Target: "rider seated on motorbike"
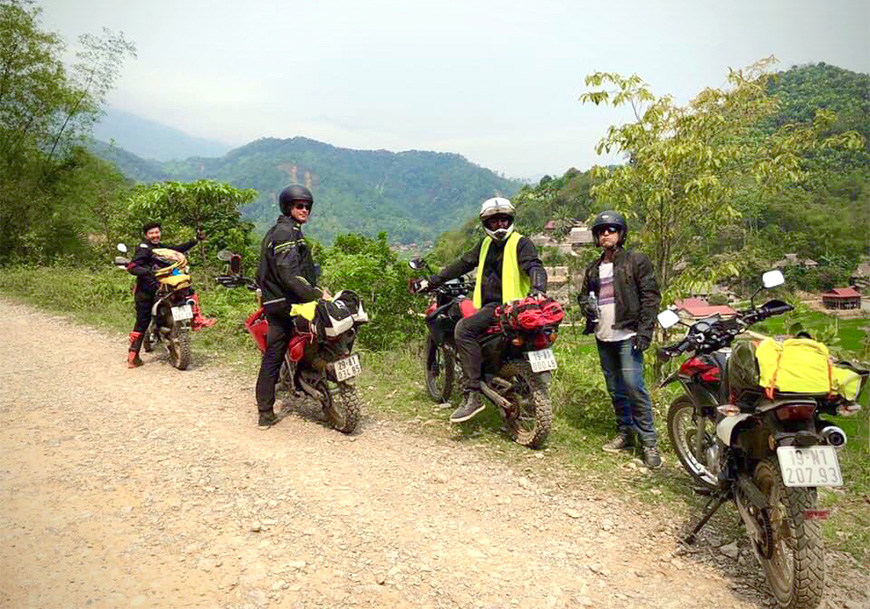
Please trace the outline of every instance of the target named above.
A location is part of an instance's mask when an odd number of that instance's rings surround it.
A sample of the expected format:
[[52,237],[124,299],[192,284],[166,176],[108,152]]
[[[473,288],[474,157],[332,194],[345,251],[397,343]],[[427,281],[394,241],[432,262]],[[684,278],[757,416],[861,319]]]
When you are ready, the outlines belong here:
[[449,281],[478,268],[473,300],[477,313],[461,320],[456,326],[454,336],[465,379],[463,404],[450,416],[450,422],[459,423],[469,420],[484,409],[480,394],[481,360],[480,337],[494,320],[496,306],[528,296],[544,297],[547,287],[547,274],[531,240],[515,231],[514,222],[515,208],[507,198],[495,197],[483,202],[479,216],[486,235],[477,245],[439,273],[425,279],[417,279],[412,287],[417,291]]
[[281,215],[262,241],[260,262],[257,275],[257,283],[261,290],[262,302],[268,322],[268,331],[256,387],[256,396],[260,427],[266,429],[275,424],[278,419],[274,411],[275,391],[284,357],[295,329],[295,321],[291,314],[291,306],[331,297],[326,290],[316,287],[316,272],[311,250],[304,238],[301,228],[308,220],[313,204],[313,194],[303,185],[294,184],[283,189],[278,197]]
[[157,222],[149,222],[143,227],[144,241],[140,243],[127,267],[128,272],[136,276],[136,283],[134,289],[134,297],[136,313],[136,320],[129,338],[128,363],[128,368],[134,368],[143,365],[139,355],[145,332],[151,320],[151,312],[159,285],[158,281],[154,274],[154,270],[166,265],[153,254],[153,250],[160,248],[169,249],[184,253],[193,247],[197,242],[206,239],[201,231],[197,233],[197,238],[181,245],[174,246],[161,243],[161,225]]

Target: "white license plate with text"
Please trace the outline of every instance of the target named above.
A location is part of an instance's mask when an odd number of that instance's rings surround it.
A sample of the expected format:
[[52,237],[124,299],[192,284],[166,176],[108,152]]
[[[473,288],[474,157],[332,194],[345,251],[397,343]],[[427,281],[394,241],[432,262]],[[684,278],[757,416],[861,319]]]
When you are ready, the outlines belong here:
[[191,305],[187,304],[183,305],[177,306],[172,307],[172,313],[174,321],[183,321],[191,319],[193,317],[193,313]]
[[835,447],[829,446],[795,447],[777,447],[777,453],[784,484],[788,487],[842,486],[843,482]]
[[340,382],[360,374],[361,370],[361,366],[359,356],[358,354],[352,354],[351,356],[334,362],[334,367],[337,381]]
[[528,352],[527,355],[533,372],[542,372],[557,369],[557,363],[552,349],[548,349]]

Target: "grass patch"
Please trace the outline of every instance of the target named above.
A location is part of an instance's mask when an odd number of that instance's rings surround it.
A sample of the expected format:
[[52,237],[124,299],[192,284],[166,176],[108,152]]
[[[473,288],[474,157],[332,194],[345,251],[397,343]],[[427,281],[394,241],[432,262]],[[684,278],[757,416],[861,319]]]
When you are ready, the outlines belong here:
[[[648,374],[655,412],[655,421],[667,467],[652,475],[625,456],[608,455],[599,448],[614,434],[614,417],[602,376],[593,338],[581,336],[579,328],[565,327],[555,347],[559,368],[554,374],[550,392],[555,414],[551,436],[544,451],[530,451],[511,442],[502,427],[503,421],[492,406],[468,424],[453,426],[447,421],[452,409],[434,404],[423,387],[422,345],[414,343],[383,352],[361,351],[365,370],[358,383],[368,405],[381,416],[407,422],[410,430],[460,444],[459,449],[480,448],[508,461],[520,471],[552,472],[576,487],[583,486],[593,493],[604,489],[669,510],[675,519],[688,523],[698,516],[704,500],[692,494],[690,485],[668,443],[665,423],[668,404],[678,392],[673,386],[666,391],[657,389]],[[130,276],[115,269],[5,266],[0,275],[0,292],[49,311],[66,314],[79,321],[127,335],[135,319]],[[837,420],[851,440],[840,456],[846,486],[841,489],[820,491],[821,502],[832,510],[824,529],[832,547],[849,552],[865,565],[870,557],[870,413],[865,391],[863,412],[857,417]],[[252,375],[258,370],[259,353],[242,325],[255,306],[254,296],[245,290],[228,290],[217,286],[209,290],[198,288],[205,315],[216,318],[217,324],[193,336],[194,366],[216,360]],[[853,332],[868,324],[868,319],[841,321],[841,347],[860,345],[864,337]],[[805,326],[831,323],[824,314],[809,313]],[[127,343],[119,336],[119,366],[123,360]],[[731,514],[720,519],[732,528],[736,517]]]

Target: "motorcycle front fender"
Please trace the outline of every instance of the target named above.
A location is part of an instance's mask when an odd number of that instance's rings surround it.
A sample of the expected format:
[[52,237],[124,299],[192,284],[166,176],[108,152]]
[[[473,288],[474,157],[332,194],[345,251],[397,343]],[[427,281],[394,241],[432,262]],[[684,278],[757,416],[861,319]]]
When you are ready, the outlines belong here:
[[739,415],[724,417],[717,425],[716,432],[719,439],[727,446],[732,446],[733,439],[735,438],[735,433],[742,423],[743,423],[753,415],[747,414],[739,414]]

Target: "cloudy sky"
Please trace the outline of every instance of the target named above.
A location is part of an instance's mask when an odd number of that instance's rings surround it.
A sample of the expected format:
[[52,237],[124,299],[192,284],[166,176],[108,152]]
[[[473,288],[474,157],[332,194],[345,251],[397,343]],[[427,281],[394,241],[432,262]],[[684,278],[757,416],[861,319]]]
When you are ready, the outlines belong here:
[[639,74],[659,93],[671,93],[684,102],[704,87],[723,85],[729,67],[740,68],[773,53],[783,67],[821,61],[857,71],[870,72],[870,1],[866,0],[619,0],[588,2],[584,0],[444,0],[423,2],[414,0],[136,0],[41,0],[44,27],[61,33],[68,41],[85,32],[99,33],[101,26],[122,32],[137,45],[139,59],[129,60],[110,100],[111,105],[199,136],[238,146],[260,137],[308,137],[348,148],[401,150],[416,149],[456,152],[481,165],[519,178],[562,173],[571,166],[584,169],[601,160],[593,148],[610,124],[621,120],[620,112],[580,104],[584,75],[599,70]]

